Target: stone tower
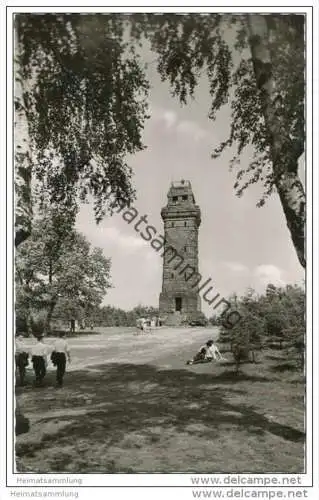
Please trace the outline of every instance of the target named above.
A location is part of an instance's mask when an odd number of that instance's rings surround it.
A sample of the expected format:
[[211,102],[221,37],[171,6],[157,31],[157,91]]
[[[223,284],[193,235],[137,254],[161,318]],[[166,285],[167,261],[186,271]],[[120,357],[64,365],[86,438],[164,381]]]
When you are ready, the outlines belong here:
[[200,210],[195,201],[190,181],[182,181],[171,184],[167,197],[167,205],[161,209],[161,214],[164,224],[164,234],[165,240],[163,258],[162,290],[159,300],[159,314],[167,325],[177,325],[188,322],[195,318],[201,310],[201,302],[195,280],[198,275],[198,230],[201,220]]

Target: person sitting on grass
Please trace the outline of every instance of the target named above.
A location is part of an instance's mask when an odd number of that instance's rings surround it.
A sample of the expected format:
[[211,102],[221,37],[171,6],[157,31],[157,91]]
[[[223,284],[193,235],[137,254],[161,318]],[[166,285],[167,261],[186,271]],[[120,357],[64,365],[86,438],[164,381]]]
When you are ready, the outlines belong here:
[[206,359],[210,361],[214,360],[217,361],[224,360],[224,359],[219,350],[217,346],[214,342],[213,340],[209,340],[206,344],[207,349],[206,350]]
[[201,363],[205,362],[207,350],[207,345],[201,346],[199,350],[192,359],[188,360],[186,364],[191,365],[197,363]]
[[221,354],[218,348],[214,342],[213,340],[208,340],[205,345],[200,348],[198,352],[192,359],[187,361],[187,364],[192,364],[199,363],[210,362],[214,360],[218,361],[224,359]]

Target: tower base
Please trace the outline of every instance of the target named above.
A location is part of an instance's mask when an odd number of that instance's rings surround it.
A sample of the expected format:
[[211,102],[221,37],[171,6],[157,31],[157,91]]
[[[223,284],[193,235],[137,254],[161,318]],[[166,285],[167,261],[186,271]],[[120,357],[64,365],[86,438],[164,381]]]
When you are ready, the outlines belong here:
[[188,324],[192,321],[196,320],[201,310],[201,303],[200,296],[196,293],[174,293],[161,292],[159,299],[159,315],[165,325],[170,326],[179,326],[184,324]]

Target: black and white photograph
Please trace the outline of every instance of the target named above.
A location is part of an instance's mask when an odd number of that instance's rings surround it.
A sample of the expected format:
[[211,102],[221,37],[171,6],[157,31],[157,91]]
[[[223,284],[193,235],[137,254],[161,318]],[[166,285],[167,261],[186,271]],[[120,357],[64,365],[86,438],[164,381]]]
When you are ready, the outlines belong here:
[[7,226],[7,319],[7,395],[12,422],[7,422],[8,469],[12,477],[63,477],[68,498],[91,498],[94,492],[66,489],[86,484],[75,478],[86,477],[92,487],[103,476],[103,486],[142,485],[148,477],[150,486],[173,485],[191,487],[178,498],[202,496],[198,486],[226,498],[238,486],[273,487],[286,498],[316,498],[316,493],[306,487],[313,485],[313,425],[319,426],[313,414],[313,361],[317,364],[317,328],[313,323],[313,259],[319,249],[313,247],[313,143],[313,68],[313,7],[206,7],[108,8],[54,5],[21,6],[7,10],[7,39],[11,39],[7,95],[10,122],[7,179],[7,208],[12,225]]

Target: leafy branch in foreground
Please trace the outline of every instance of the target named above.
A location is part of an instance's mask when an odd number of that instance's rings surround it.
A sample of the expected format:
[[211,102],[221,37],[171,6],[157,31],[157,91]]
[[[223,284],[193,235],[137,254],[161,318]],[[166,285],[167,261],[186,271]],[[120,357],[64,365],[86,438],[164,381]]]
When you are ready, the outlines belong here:
[[15,63],[15,118],[20,130],[16,129],[17,231],[17,245],[29,235],[32,215],[31,180],[37,184],[37,193],[43,201],[63,204],[67,207],[77,206],[79,199],[84,202],[89,195],[93,196],[96,221],[100,221],[108,208],[107,190],[111,189],[116,201],[123,199],[128,203],[134,199],[135,194],[131,182],[132,172],[126,161],[126,156],[143,150],[141,135],[147,114],[146,98],[149,86],[135,49],[122,40],[124,27],[121,17],[114,15],[46,14],[17,14],[15,18],[16,40]]
[[[133,18],[132,35],[141,38],[145,36],[150,41],[152,50],[159,55],[158,70],[162,79],[169,81],[173,95],[178,97],[182,105],[192,98],[202,76],[208,79],[211,102],[208,115],[214,121],[218,112],[227,102],[231,108],[231,124],[228,138],[214,149],[211,157],[216,158],[227,148],[235,148],[235,154],[231,162],[230,168],[240,165],[234,187],[239,197],[252,184],[259,182],[263,185],[263,194],[257,205],[261,207],[275,188],[278,192],[289,231],[300,263],[305,267],[304,239],[305,217],[305,192],[298,175],[298,160],[303,152],[305,139],[304,102],[305,85],[304,76],[304,28],[305,18],[301,15],[273,15],[249,14],[245,15],[215,14],[135,14]],[[248,151],[252,159],[246,167],[239,164],[243,151]]]

